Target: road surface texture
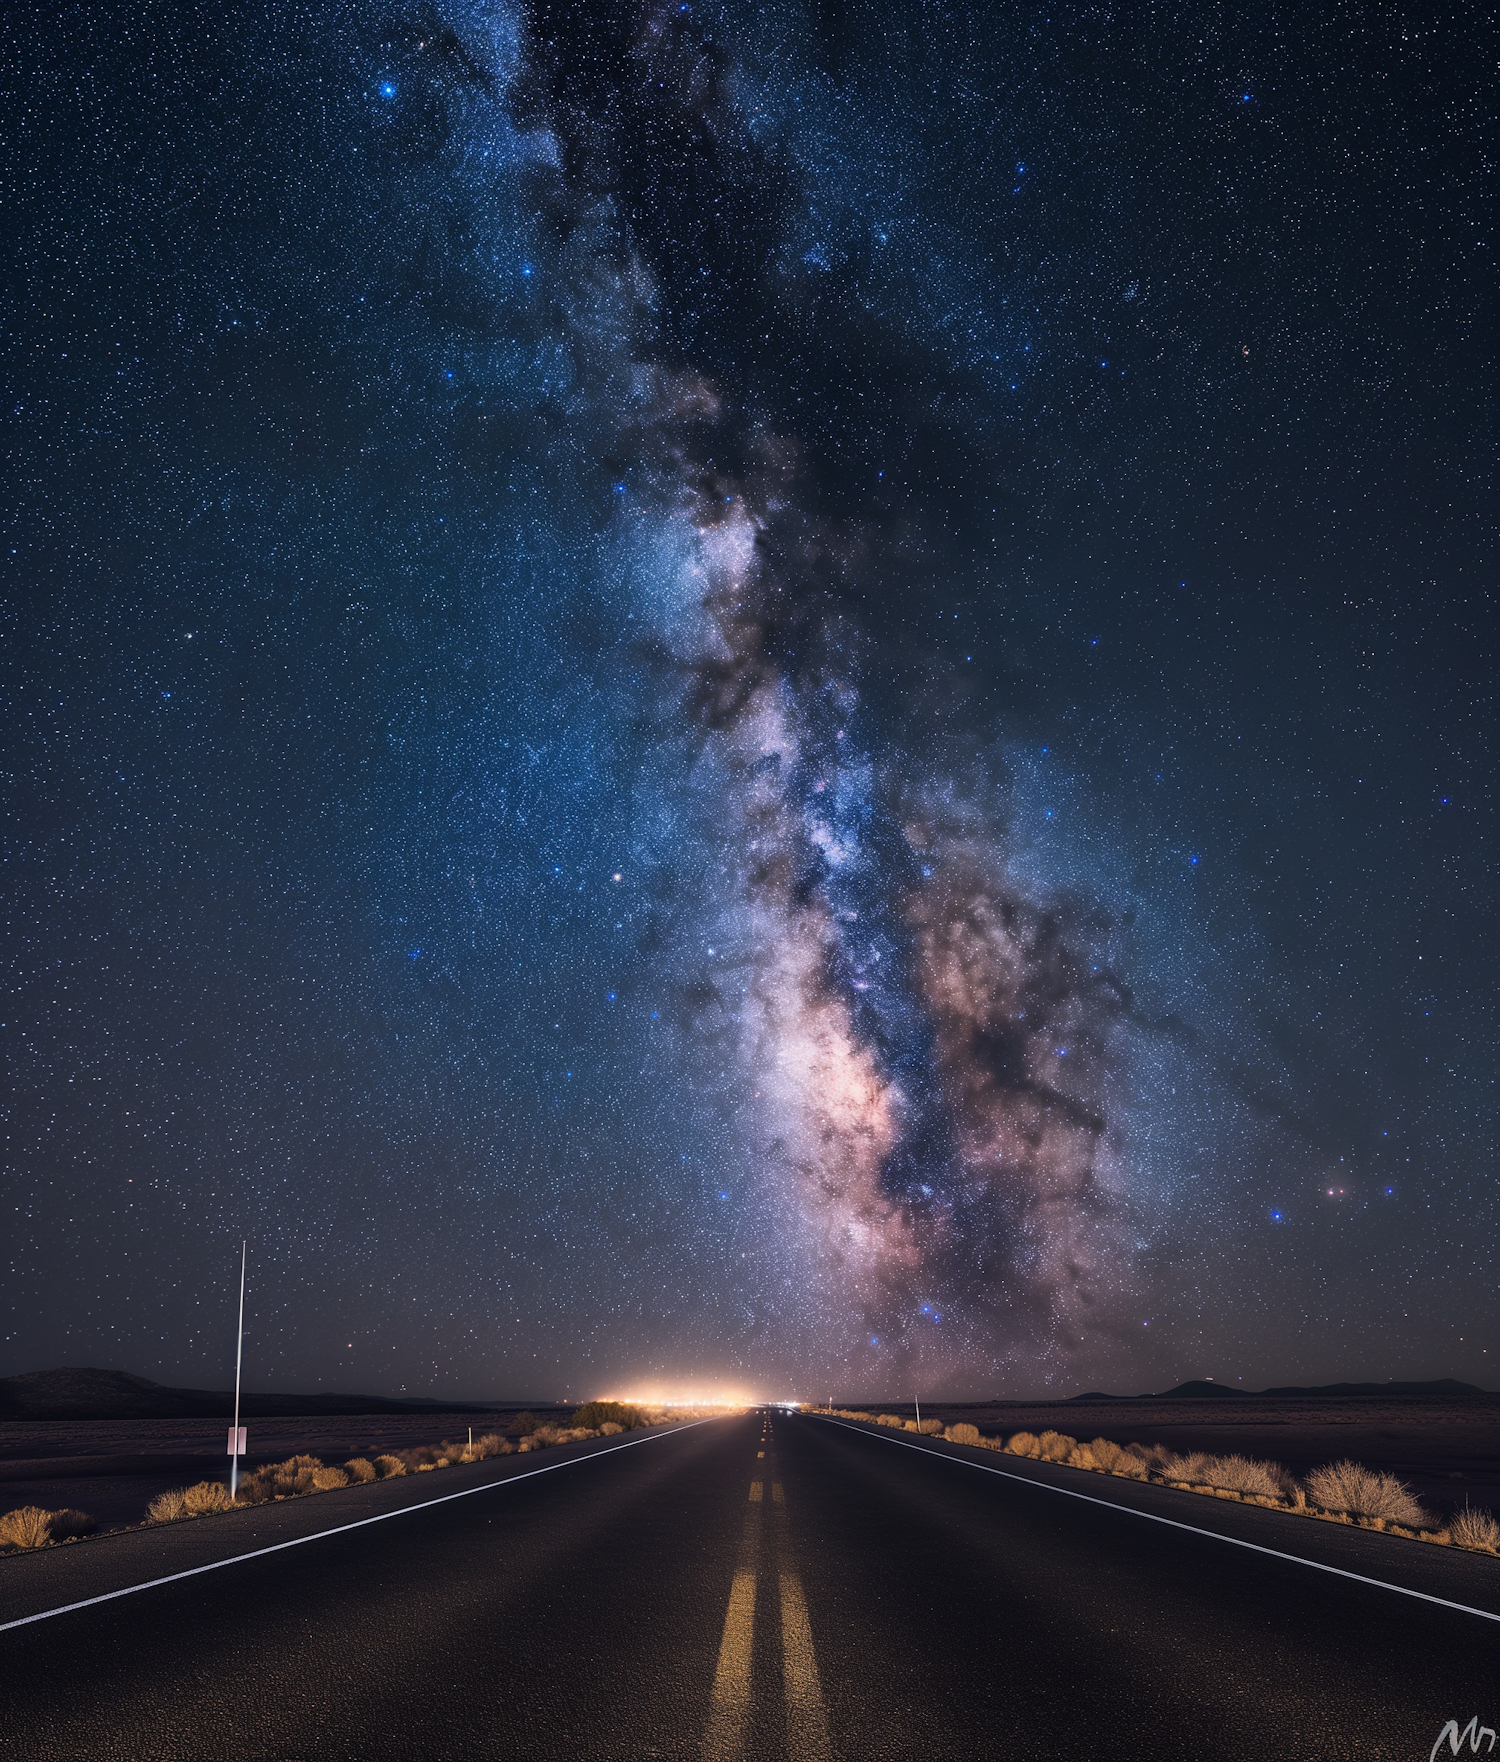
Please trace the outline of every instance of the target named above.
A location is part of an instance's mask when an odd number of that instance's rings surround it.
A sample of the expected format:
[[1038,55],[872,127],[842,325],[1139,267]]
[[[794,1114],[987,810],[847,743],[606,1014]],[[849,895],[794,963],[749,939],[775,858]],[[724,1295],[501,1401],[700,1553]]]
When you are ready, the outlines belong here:
[[0,1561],[0,1757],[393,1762],[454,1757],[826,1762],[883,1757],[1216,1762],[1216,1758],[1425,1759],[1438,1755],[1490,1753],[1482,1728],[1500,1726],[1500,1561],[807,1415],[755,1414],[448,1470]]

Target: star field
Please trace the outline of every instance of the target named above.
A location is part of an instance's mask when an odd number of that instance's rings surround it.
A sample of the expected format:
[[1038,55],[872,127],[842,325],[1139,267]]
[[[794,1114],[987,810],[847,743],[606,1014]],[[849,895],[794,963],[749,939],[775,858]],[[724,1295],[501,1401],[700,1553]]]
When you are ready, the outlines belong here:
[[985,1394],[1447,1375],[1493,1382],[1495,1097],[1493,482],[1495,126],[1469,13],[1226,17],[1211,8],[451,4],[428,7],[15,9],[0,47],[15,255],[5,309],[6,1042],[7,1370],[106,1362],[172,1382],[222,1383],[239,1237],[251,1240],[250,1374],[263,1386],[459,1395],[588,1396],[631,1382]]

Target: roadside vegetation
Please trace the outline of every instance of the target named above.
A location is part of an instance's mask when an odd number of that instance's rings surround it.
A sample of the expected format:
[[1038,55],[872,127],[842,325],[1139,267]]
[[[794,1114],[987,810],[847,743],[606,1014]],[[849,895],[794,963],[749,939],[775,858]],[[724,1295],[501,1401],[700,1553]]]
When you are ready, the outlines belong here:
[[0,1546],[8,1550],[28,1550],[73,1540],[96,1533],[97,1525],[87,1514],[70,1508],[51,1510],[35,1506],[25,1506],[0,1515]]
[[1160,1447],[1134,1443],[1121,1445],[1101,1437],[1085,1442],[1055,1431],[1017,1432],[1008,1437],[983,1435],[969,1422],[950,1425],[931,1419],[918,1422],[897,1415],[833,1409],[837,1416],[1072,1468],[1168,1486],[1195,1493],[1492,1555],[1500,1552],[1500,1524],[1490,1512],[1467,1506],[1446,1523],[1427,1512],[1399,1477],[1347,1460],[1314,1468],[1301,1481],[1278,1463],[1232,1454],[1176,1453]]
[[[528,1411],[514,1417],[505,1435],[494,1431],[471,1441],[421,1445],[372,1458],[356,1457],[340,1465],[327,1464],[317,1457],[303,1453],[246,1473],[233,1500],[224,1481],[206,1480],[188,1487],[164,1491],[149,1501],[143,1526],[159,1525],[312,1494],[572,1443],[707,1415],[683,1409],[657,1410],[624,1403],[597,1400],[579,1408],[568,1425],[540,1422]],[[99,1527],[86,1513],[29,1506],[0,1515],[0,1552],[31,1550],[95,1534]]]

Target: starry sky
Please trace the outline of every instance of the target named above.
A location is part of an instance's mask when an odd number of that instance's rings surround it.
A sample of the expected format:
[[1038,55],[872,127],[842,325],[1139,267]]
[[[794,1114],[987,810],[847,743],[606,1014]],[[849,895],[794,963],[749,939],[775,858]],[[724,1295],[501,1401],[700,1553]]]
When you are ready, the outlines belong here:
[[9,8],[0,45],[9,239],[4,318],[6,1264],[3,1371],[92,1363],[220,1387],[232,1369],[234,1272],[248,1236],[250,1386],[484,1397],[697,1390],[951,1396],[1453,1375],[1497,1387],[1493,609],[1496,131],[1481,19],[1461,9],[730,0],[199,7],[166,3]]

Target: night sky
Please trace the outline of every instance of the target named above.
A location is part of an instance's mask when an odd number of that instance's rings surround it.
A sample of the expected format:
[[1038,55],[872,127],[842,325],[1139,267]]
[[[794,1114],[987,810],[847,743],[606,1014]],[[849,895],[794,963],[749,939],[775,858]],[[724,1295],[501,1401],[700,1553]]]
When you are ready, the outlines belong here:
[[1496,911],[1493,832],[1497,158],[1493,31],[1477,13],[1362,6],[755,4],[246,4],[11,7],[2,30],[8,268],[5,308],[5,1372],[93,1363],[219,1388],[231,1374],[238,1243],[250,1237],[250,1386],[485,1397],[736,1388],[779,1395],[1011,1394],[1453,1375],[1496,1387]]

